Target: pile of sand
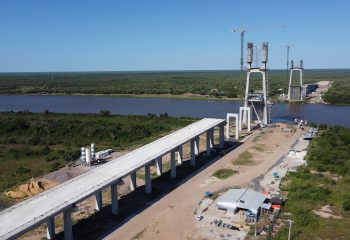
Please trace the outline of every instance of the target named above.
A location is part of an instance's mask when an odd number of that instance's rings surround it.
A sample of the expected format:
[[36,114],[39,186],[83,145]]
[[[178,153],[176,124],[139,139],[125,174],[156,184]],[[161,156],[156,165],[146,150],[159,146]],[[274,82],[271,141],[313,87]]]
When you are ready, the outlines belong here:
[[16,199],[20,199],[36,195],[57,185],[59,183],[40,178],[32,178],[26,183],[19,186],[18,187],[6,192],[5,194],[10,197]]

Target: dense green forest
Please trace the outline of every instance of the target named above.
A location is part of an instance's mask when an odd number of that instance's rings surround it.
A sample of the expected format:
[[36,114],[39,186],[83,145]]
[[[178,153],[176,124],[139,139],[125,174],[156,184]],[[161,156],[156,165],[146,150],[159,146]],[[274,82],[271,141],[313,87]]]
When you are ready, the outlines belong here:
[[[350,221],[349,223],[350,212],[350,129],[339,127],[329,127],[321,131],[321,134],[312,141],[309,146],[307,155],[308,165],[299,169],[297,172],[291,172],[283,179],[282,190],[288,193],[288,200],[282,212],[281,217],[285,219],[291,219],[295,221],[292,227],[292,239],[349,239],[350,233]],[[318,210],[327,204],[331,210],[333,215],[342,217],[338,219],[332,218],[324,218],[315,214],[312,210]],[[288,227],[286,226],[282,230],[274,239],[286,239],[288,235]]]
[[350,80],[336,80],[332,85],[332,87],[324,94],[323,98],[327,103],[334,104],[343,104],[350,105]]
[[[193,119],[179,118],[175,118],[169,117],[165,114],[160,116],[151,115],[145,116],[127,116],[109,115],[107,111],[101,111],[100,115],[63,114],[49,113],[38,113],[22,112],[14,113],[10,112],[6,113],[0,113],[0,193],[35,176],[39,176],[43,174],[57,169],[79,158],[80,154],[80,148],[94,142],[98,150],[109,148],[116,150],[130,149],[154,140],[171,131],[189,124],[194,121]],[[0,204],[7,200],[2,193],[0,199]]]
[[[110,72],[56,73],[4,73],[0,74],[0,94],[163,94],[176,95],[188,93],[203,95],[212,95],[216,97],[223,97],[236,98],[241,96],[242,90],[239,71],[179,71],[177,72]],[[311,83],[326,80],[336,81],[334,86],[342,91],[330,91],[327,95],[326,99],[333,103],[347,103],[349,100],[348,95],[350,91],[350,70],[305,70],[304,75],[304,83]],[[269,73],[269,88],[270,96],[277,96],[282,93],[287,93],[288,77],[286,71],[278,70],[271,70]],[[253,86],[259,86],[260,83],[258,74],[253,81]],[[293,81],[297,81],[297,77],[295,73]],[[244,73],[244,83],[246,74]]]

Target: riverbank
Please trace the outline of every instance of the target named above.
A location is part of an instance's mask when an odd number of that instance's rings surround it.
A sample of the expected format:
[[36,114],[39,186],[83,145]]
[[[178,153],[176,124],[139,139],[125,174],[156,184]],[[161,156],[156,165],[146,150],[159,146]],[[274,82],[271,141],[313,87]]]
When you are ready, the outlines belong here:
[[245,99],[241,98],[231,98],[223,96],[224,97],[219,97],[207,95],[195,94],[190,93],[178,94],[124,94],[84,94],[80,93],[72,94],[67,94],[61,93],[63,94],[28,94],[26,95],[31,95],[36,96],[34,95],[51,96],[90,96],[101,97],[122,98],[144,98],[149,99],[147,98],[154,99],[168,99],[189,100],[199,100],[220,101],[237,102],[241,102]]
[[[45,73],[0,73],[0,94],[7,94],[84,94],[93,95],[98,94],[132,96],[189,99],[206,99],[209,95],[214,98],[230,100],[237,99],[242,93],[245,86],[241,86],[240,71],[166,71],[164,72],[67,72]],[[328,69],[320,70],[314,69],[304,71],[304,83],[313,83],[321,81],[334,81],[334,85],[337,89],[336,91],[332,89],[327,96],[326,102],[341,104],[348,103],[346,99],[349,91],[350,70],[346,69]],[[269,96],[274,99],[278,97],[280,94],[288,92],[288,81],[284,70],[269,70]],[[259,85],[256,81],[252,81],[252,87],[255,88]]]

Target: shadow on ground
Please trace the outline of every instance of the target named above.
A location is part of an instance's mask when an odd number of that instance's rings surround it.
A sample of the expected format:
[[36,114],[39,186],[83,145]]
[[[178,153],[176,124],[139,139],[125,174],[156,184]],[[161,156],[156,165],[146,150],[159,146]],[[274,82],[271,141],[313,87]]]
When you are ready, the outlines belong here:
[[[194,176],[209,166],[217,161],[228,152],[242,144],[240,143],[233,143],[227,142],[224,149],[213,148],[211,157],[206,156],[206,152],[201,152],[196,158],[196,166],[191,166],[189,160],[184,161],[182,164],[177,166],[177,176],[174,180],[170,175],[170,171],[165,172],[159,177],[152,179],[152,194],[145,193],[145,187],[143,186],[137,187],[137,189],[119,198],[119,215],[112,215],[111,210],[111,205],[106,206],[86,219],[81,220],[73,225],[73,231],[74,239],[101,239],[116,230],[121,226],[129,221],[139,213],[158,201],[167,194],[186,182]],[[64,234],[61,232],[56,235],[56,239],[64,239]]]

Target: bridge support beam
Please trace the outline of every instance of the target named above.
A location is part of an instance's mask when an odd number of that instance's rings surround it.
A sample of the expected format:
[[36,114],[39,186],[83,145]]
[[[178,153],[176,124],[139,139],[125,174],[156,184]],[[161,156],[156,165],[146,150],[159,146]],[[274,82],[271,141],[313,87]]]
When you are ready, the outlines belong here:
[[199,147],[200,141],[200,137],[199,136],[195,138],[195,154],[198,155],[200,151]]
[[182,164],[183,160],[183,145],[181,145],[178,147],[178,151],[176,152],[177,162],[178,164]]
[[72,222],[71,217],[71,209],[67,209],[67,210],[63,212],[64,224],[64,239],[67,240],[73,240]]
[[115,183],[111,185],[111,197],[112,209],[112,213],[113,215],[117,215],[119,212],[118,195],[117,188],[117,184]]
[[52,217],[48,219],[47,222],[47,239],[51,240],[55,238],[55,230],[54,217]]
[[102,209],[102,190],[100,190],[96,192],[95,195],[95,209],[98,211]]
[[195,141],[193,138],[190,142],[190,164],[193,166],[195,166],[196,162],[195,153]]
[[172,178],[176,178],[176,163],[175,154],[175,150],[172,150],[170,154],[171,154],[171,176]]
[[226,138],[229,139],[230,139],[230,119],[233,118],[235,119],[235,140],[238,140],[239,136],[239,114],[231,113],[227,113],[226,120]]
[[206,152],[207,156],[210,156],[211,154],[211,150],[213,146],[213,137],[212,139],[213,133],[212,135],[213,129],[211,129],[207,131],[206,134]]
[[219,126],[219,146],[220,148],[224,148],[225,137],[224,132],[224,126],[223,124]]
[[243,127],[243,125],[246,125],[247,127],[247,131],[250,132],[251,130],[251,108],[249,107],[240,107],[239,112],[239,131],[242,131]]
[[152,193],[151,179],[151,175],[150,166],[148,163],[146,166],[145,164],[145,192],[149,194]]
[[133,192],[135,190],[137,186],[136,179],[136,170],[132,172],[131,171],[130,178],[130,188]]
[[161,176],[162,174],[162,157],[159,157],[155,159],[155,164],[156,168],[157,176]]

